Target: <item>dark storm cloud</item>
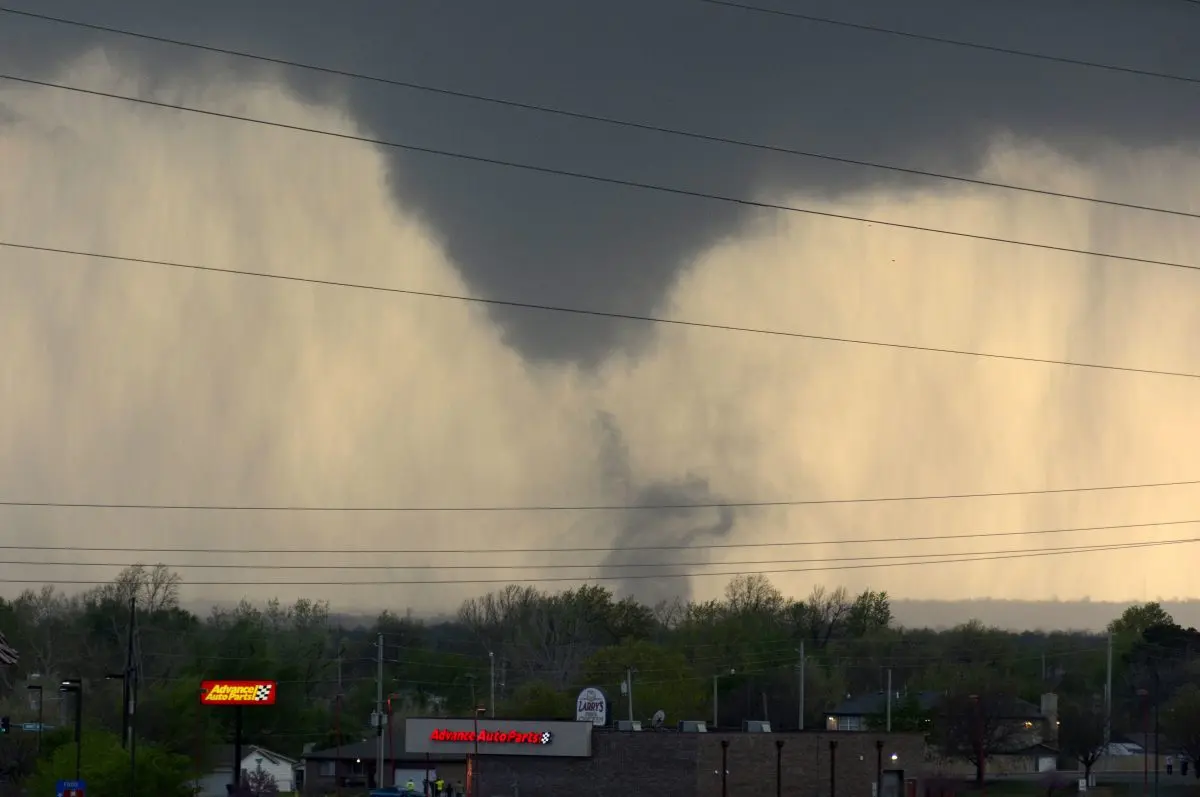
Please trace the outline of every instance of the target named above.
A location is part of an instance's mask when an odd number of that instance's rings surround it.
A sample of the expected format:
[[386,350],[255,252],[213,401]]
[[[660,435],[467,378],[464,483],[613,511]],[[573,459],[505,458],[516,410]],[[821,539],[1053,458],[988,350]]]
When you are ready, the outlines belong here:
[[[1111,140],[1139,148],[1195,139],[1200,131],[1200,103],[1192,86],[825,27],[681,0],[648,0],[395,3],[213,0],[200,5],[131,0],[99,6],[86,0],[25,0],[24,8],[361,72],[821,152],[966,174],[976,170],[990,136],[1001,132],[1033,137],[1087,158],[1093,145]],[[746,223],[744,208],[402,153],[393,155],[392,182],[401,201],[432,224],[475,290],[492,297],[570,304],[628,313],[650,312],[690,257]],[[294,87],[314,97],[344,96],[361,123],[378,136],[410,143],[738,196],[788,189],[829,196],[898,179],[890,173],[789,158],[384,87],[287,71]],[[1179,1],[1033,0],[995,4],[924,0],[903,3],[872,1],[779,4],[789,9],[1109,63],[1200,75],[1200,12]],[[0,58],[6,67],[41,72],[96,42],[154,63],[157,73],[195,69],[199,55],[5,17],[0,20]],[[586,325],[518,311],[497,311],[511,342],[527,356],[592,360],[620,342],[618,327],[601,321]],[[222,63],[251,77],[262,67],[234,59]],[[905,178],[923,188],[938,183]]]

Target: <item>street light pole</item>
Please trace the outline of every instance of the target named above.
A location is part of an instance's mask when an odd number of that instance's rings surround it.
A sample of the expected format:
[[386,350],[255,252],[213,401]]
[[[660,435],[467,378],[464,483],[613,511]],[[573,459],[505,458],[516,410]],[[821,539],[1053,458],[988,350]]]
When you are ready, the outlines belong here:
[[[713,727],[715,731],[719,726],[719,699],[718,682],[722,674],[718,673],[713,675]],[[736,672],[734,668],[730,668],[728,674],[733,676]]]
[[76,780],[81,780],[82,712],[83,689],[81,679],[64,679],[60,684],[60,692],[75,694],[75,731],[76,753],[76,770],[75,774]]
[[476,705],[473,715],[474,731],[473,738],[474,752],[473,752],[469,783],[470,795],[474,797],[479,794],[479,775],[478,771],[479,759],[479,734],[478,717],[487,710]]
[[39,757],[42,750],[42,744],[44,712],[43,708],[44,702],[44,694],[42,684],[27,685],[27,690],[32,693],[36,691],[38,704],[38,735],[37,750]]
[[495,716],[495,693],[496,683],[495,660],[494,652],[489,651],[490,689],[490,701],[489,705],[490,711],[490,715],[494,720]]

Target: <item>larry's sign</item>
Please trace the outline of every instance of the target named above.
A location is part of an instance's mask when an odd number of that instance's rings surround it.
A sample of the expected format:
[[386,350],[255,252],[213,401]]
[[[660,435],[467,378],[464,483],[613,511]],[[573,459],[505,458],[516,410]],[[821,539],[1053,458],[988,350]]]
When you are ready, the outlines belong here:
[[592,722],[596,727],[604,727],[607,723],[607,700],[604,694],[596,687],[587,687],[580,692],[577,699],[576,720]]

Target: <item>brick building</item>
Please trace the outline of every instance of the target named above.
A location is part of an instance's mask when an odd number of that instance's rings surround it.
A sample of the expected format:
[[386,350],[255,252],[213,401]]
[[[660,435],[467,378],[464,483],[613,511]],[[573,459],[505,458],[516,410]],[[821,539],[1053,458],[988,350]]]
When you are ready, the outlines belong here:
[[[913,797],[925,763],[925,743],[922,735],[857,732],[687,732],[662,729],[626,732],[593,728],[587,723],[480,720],[475,797],[610,797],[614,795],[643,795],[657,797],[717,797],[782,794],[791,797],[875,797]],[[410,753],[449,752],[475,754],[472,719],[409,719],[406,735]]]

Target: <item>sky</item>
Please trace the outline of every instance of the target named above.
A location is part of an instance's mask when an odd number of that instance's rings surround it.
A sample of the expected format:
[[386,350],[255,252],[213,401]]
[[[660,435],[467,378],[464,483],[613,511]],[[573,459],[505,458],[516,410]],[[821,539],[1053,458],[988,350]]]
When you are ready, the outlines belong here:
[[[573,316],[8,249],[0,252],[0,332],[6,348],[0,399],[0,501],[429,507],[715,503],[938,495],[1198,480],[1196,380]],[[685,197],[460,161],[0,80],[0,239],[9,242],[400,288],[934,347],[1200,373],[1198,273]],[[897,166],[1200,214],[1200,105],[1193,85],[821,26],[687,0],[593,3],[405,3],[385,12],[368,3],[216,2],[182,8],[132,0],[104,5],[46,0],[19,8],[413,82]],[[691,562],[710,572],[825,567],[810,560],[849,556],[858,570],[772,573],[778,586],[799,597],[818,584],[887,590],[904,599],[1130,600],[1195,597],[1191,545],[961,564],[879,567],[869,557],[1174,540],[1198,536],[1194,524],[1031,536],[862,544],[850,540],[1199,520],[1200,485],[1039,496],[700,510],[347,513],[0,509],[0,523],[15,544],[107,547],[476,549],[474,554],[337,555],[7,551],[0,576],[11,581],[108,579],[121,563],[240,564],[246,569],[181,568],[190,599],[326,596],[343,605],[440,610],[499,584],[371,585],[360,582],[653,575],[628,563]],[[1192,264],[1199,220],[821,162],[447,98],[6,16],[0,24],[0,69],[9,74],[331,131],[871,219]],[[1200,10],[1181,2],[863,3],[788,4],[813,14],[1200,78]],[[727,577],[611,581],[646,598],[717,596]],[[692,552],[502,554],[496,548],[629,547],[691,544]],[[701,546],[800,541],[807,546],[712,550]],[[334,564],[413,566],[412,570],[327,570]],[[232,586],[201,581],[348,582]]]

